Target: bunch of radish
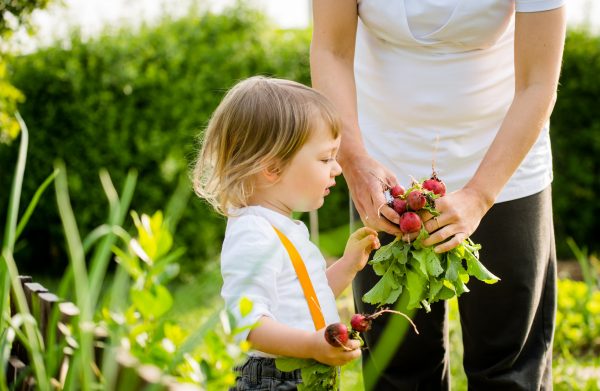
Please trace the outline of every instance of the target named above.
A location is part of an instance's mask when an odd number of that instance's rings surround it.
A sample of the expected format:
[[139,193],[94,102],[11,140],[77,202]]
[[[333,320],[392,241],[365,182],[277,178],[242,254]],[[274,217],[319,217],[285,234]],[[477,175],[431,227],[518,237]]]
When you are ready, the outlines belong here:
[[357,313],[352,316],[350,322],[351,328],[349,329],[345,324],[340,322],[331,324],[326,327],[325,334],[326,341],[331,345],[335,347],[345,347],[349,339],[356,339],[362,341],[359,334],[370,330],[373,320],[385,313],[391,313],[403,316],[410,322],[416,334],[419,334],[416,326],[408,316],[401,312],[388,309],[382,309],[372,314],[367,314]]
[[425,209],[435,216],[440,215],[435,209],[435,199],[444,196],[446,191],[446,187],[443,181],[438,178],[434,171],[432,176],[428,179],[420,183],[414,180],[411,186],[407,191],[400,184],[385,190],[388,205],[394,209],[400,216],[399,226],[402,232],[406,234],[419,232],[422,226],[422,222],[421,218],[417,212]]
[[440,215],[435,206],[436,200],[446,194],[446,186],[433,169],[432,175],[428,178],[420,181],[413,179],[409,188],[405,189],[399,185],[391,187],[380,179],[387,202],[382,204],[380,208],[387,204],[400,215],[399,228],[404,235],[410,234],[411,240],[406,242],[402,236],[396,237],[393,241],[377,249],[369,263],[380,279],[362,298],[363,302],[379,306],[399,303],[401,309],[423,308],[429,313],[431,303],[456,297],[469,291],[466,285],[471,276],[488,284],[496,283],[500,279],[485,268],[479,260],[479,252],[481,245],[475,243],[468,237],[451,250],[441,253],[436,253],[433,246],[427,246],[422,243],[429,237],[429,232],[425,229],[421,216],[428,213],[435,217]]

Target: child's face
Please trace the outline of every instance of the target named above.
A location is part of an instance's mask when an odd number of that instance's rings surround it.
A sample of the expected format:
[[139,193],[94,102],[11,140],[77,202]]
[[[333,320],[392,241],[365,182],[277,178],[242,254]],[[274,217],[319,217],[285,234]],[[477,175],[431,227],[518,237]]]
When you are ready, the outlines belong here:
[[340,138],[334,139],[330,130],[323,121],[319,121],[306,143],[296,154],[284,170],[275,186],[276,195],[280,203],[290,211],[308,211],[315,210],[323,205],[325,196],[329,194],[330,188],[335,185],[335,177],[341,174],[342,170],[336,159],[337,154],[340,144]]

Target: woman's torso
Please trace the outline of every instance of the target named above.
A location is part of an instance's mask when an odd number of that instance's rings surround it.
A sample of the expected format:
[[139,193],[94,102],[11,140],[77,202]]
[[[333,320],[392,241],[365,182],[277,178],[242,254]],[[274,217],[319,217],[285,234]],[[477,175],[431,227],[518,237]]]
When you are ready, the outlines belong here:
[[[359,24],[356,43],[355,72],[360,123],[367,149],[374,157],[393,170],[401,183],[408,184],[410,176],[421,178],[431,174],[432,159],[435,159],[435,169],[451,191],[461,188],[474,173],[497,132],[512,101],[514,93],[514,59],[513,51],[515,2],[506,0],[361,0],[359,4]],[[497,200],[502,201],[532,194],[546,187],[551,181],[551,156],[547,126],[533,148]]]

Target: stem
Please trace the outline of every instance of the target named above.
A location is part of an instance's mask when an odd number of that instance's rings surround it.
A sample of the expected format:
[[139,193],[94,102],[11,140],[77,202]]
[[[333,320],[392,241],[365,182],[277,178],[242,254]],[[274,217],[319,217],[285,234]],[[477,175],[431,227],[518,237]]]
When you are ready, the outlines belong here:
[[377,176],[374,172],[370,171],[371,175],[372,175],[377,179],[378,179],[382,186],[384,191],[389,189],[392,187],[389,184]]
[[439,135],[436,135],[432,160],[432,178],[437,178],[436,172],[435,169],[435,164],[436,154],[438,149],[439,143]]
[[379,311],[367,316],[367,318],[372,319],[374,319],[378,317],[384,313],[392,313],[400,315],[406,318],[412,326],[416,334],[419,334],[418,330],[416,326],[410,317],[409,317],[404,313],[399,311],[387,309],[383,309]]

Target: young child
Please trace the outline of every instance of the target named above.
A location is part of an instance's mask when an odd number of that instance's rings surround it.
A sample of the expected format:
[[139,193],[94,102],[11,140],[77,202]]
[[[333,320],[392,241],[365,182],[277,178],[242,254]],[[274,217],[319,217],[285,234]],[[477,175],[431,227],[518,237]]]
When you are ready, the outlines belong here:
[[[350,236],[342,258],[328,268],[320,251],[309,239],[308,230],[302,222],[291,218],[294,211],[306,212],[319,209],[342,169],[335,159],[340,143],[340,121],[331,104],[317,91],[296,82],[264,77],[253,77],[239,83],[230,90],[214,113],[205,132],[203,143],[194,171],[194,188],[197,193],[228,219],[221,257],[221,270],[224,282],[221,292],[227,306],[237,318],[238,326],[250,326],[238,337],[249,341],[252,347],[248,361],[238,369],[236,390],[281,389],[294,389],[301,380],[299,370],[288,373],[275,369],[274,357],[281,356],[312,359],[334,366],[342,365],[360,356],[359,342],[351,339],[345,347],[334,347],[325,342],[324,326],[339,321],[335,299],[365,265],[371,251],[379,247],[377,233],[369,228],[361,228]],[[299,259],[305,267],[314,291],[312,296],[307,293],[293,259]],[[251,313],[242,318],[238,303],[243,296],[253,302]]]

